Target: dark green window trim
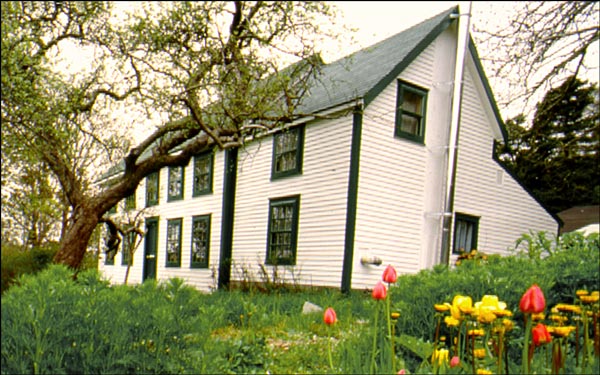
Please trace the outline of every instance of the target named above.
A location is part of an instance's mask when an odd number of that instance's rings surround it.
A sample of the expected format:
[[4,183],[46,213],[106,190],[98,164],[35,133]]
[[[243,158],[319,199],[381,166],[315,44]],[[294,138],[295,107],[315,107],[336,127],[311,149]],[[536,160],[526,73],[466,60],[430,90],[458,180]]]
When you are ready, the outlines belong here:
[[168,170],[167,200],[168,201],[175,201],[183,199],[184,185],[184,166],[177,166],[175,167],[169,167]]
[[273,265],[295,265],[296,261],[299,211],[300,195],[270,200],[269,211],[266,264]]
[[146,177],[146,207],[157,205],[159,200],[159,172],[154,172]]
[[125,198],[125,209],[126,211],[135,210],[136,208],[136,192],[133,193]]
[[288,128],[279,133],[276,133],[273,137],[272,173],[271,178],[274,179],[301,174],[302,172],[303,147],[304,143],[304,126],[296,126],[298,127]]
[[166,251],[166,267],[180,267],[181,263],[181,253],[182,221],[181,217],[177,219],[172,219],[167,221],[167,228]]
[[193,197],[197,196],[213,193],[213,171],[214,155],[212,152],[206,154],[195,156],[193,164]]
[[[122,265],[125,266],[129,265],[129,258],[132,252],[132,248],[135,244],[137,233],[134,231],[130,231],[123,236],[122,245]],[[131,261],[131,265],[133,265],[133,258]]]
[[455,254],[460,254],[463,252],[469,252],[474,249],[477,249],[479,217],[460,213],[455,213],[454,230],[452,253]]
[[424,143],[425,133],[427,98],[427,90],[405,82],[398,80],[397,91],[396,116],[395,123],[395,137],[403,138],[420,143]]
[[191,259],[190,268],[208,268],[209,263],[210,245],[210,239],[211,215],[203,215],[201,216],[194,216],[192,219]]

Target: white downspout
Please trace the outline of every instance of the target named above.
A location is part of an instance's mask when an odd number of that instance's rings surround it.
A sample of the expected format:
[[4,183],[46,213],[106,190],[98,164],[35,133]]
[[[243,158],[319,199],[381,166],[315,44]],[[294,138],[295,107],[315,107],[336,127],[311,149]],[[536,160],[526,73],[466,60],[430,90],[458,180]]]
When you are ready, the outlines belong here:
[[465,57],[468,49],[469,37],[469,28],[472,2],[468,1],[466,13],[455,14],[450,17],[458,18],[458,34],[454,83],[452,102],[450,130],[448,145],[448,165],[446,179],[443,222],[442,227],[442,244],[440,258],[440,263],[445,264],[449,263],[451,233],[454,207],[454,197],[458,151],[458,142],[461,111],[461,103],[463,87],[463,78]]

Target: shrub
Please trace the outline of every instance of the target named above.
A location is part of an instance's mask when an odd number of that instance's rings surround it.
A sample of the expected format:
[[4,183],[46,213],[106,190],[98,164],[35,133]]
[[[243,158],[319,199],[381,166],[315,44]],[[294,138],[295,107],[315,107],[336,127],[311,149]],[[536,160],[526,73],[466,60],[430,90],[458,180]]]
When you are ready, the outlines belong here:
[[51,262],[58,249],[58,244],[54,243],[48,243],[40,248],[35,248],[28,250],[16,245],[2,245],[1,260],[1,292],[4,293],[15,281],[20,275],[27,274],[33,274],[47,267]]

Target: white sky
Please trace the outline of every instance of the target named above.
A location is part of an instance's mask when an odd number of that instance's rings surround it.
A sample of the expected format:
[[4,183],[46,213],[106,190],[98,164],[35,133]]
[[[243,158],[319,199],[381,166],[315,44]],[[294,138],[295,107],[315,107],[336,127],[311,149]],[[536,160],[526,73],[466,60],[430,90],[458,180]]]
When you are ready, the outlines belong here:
[[[322,55],[327,63],[350,54],[360,49],[365,48],[415,25],[452,7],[458,5],[463,12],[467,9],[469,2],[465,1],[330,1],[339,11],[338,26],[345,25],[356,30],[354,33],[344,35],[338,40],[333,43],[331,48],[324,48]],[[508,24],[511,14],[515,7],[516,1],[472,1],[470,27],[472,33],[474,25],[487,30],[494,30],[499,25]],[[499,93],[507,92],[506,87],[501,81],[492,76],[492,70],[487,67],[484,60],[483,65],[494,95],[499,99]],[[504,119],[516,115],[520,109],[511,111],[504,108],[500,108]],[[586,77],[589,81],[599,82],[599,73],[597,68]],[[115,2],[115,7],[129,8],[134,3],[128,2]],[[598,42],[590,60],[598,59]],[[488,52],[478,45],[478,51],[482,57]]]
[[[359,49],[367,47],[408,28],[457,5],[463,13],[468,7],[468,1],[331,1],[340,11],[340,21],[357,30],[353,35],[355,43],[330,55],[332,60],[349,54]],[[508,23],[515,6],[516,1],[471,1],[471,14],[470,29],[473,34],[473,24],[482,29],[491,30]],[[492,76],[492,71],[482,62],[492,90],[497,100],[503,85],[499,80]],[[589,81],[598,83],[599,79],[598,63],[593,63],[596,68],[585,76]],[[513,110],[500,108],[504,120],[515,115],[522,110],[515,107]],[[588,61],[598,61],[598,47],[600,43],[596,43],[596,47],[591,51],[587,51],[591,56]],[[483,46],[477,45],[480,56],[490,51],[484,51]]]

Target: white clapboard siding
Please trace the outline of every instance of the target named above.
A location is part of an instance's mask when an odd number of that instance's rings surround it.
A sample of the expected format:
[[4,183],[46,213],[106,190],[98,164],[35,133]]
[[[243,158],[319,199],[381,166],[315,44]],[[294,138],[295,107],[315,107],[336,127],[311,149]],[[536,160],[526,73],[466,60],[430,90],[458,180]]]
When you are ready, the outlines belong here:
[[[425,212],[429,210],[439,210],[440,199],[439,194],[444,161],[437,150],[428,148],[430,143],[440,147],[445,140],[438,139],[440,132],[445,135],[448,124],[448,107],[449,103],[447,85],[452,69],[447,47],[455,42],[452,30],[443,33],[426,48],[400,75],[400,79],[428,90],[428,104],[426,118],[425,145],[394,137],[397,84],[395,80],[366,108],[363,124],[358,202],[352,284],[352,288],[372,288],[381,277],[383,269],[387,264],[392,264],[399,273],[415,273],[421,269],[423,248],[430,237],[424,235],[426,230],[437,231],[439,227],[427,228]],[[383,260],[382,266],[364,265],[360,262],[363,256],[375,256]],[[446,65],[437,66],[441,57]]]
[[[346,209],[350,156],[350,147],[352,128],[352,115],[347,115],[340,119],[317,121],[307,124],[305,130],[302,174],[271,181],[272,137],[250,143],[238,154],[238,169],[235,206],[232,280],[241,280],[243,271],[250,271],[256,281],[260,281],[259,264],[265,263],[268,222],[269,199],[300,195],[300,204],[296,267],[278,267],[279,277],[287,281],[305,285],[340,286],[343,259]],[[271,275],[272,266],[265,266]]]
[[508,248],[513,246],[519,237],[530,230],[537,231],[546,231],[553,235],[557,233],[558,225],[551,215],[516,181],[492,158],[494,136],[492,132],[495,125],[490,126],[491,119],[484,111],[486,98],[483,88],[475,75],[472,61],[468,62],[465,77],[458,156],[458,168],[456,178],[455,211],[479,217],[478,246],[480,251],[485,253],[508,254]]
[[[158,217],[157,262],[157,280],[166,280],[172,277],[176,277],[184,279],[186,283],[204,291],[208,291],[215,286],[213,271],[218,268],[220,249],[221,221],[224,152],[218,152],[214,154],[213,175],[213,193],[196,197],[192,197],[193,181],[193,158],[185,168],[184,173],[184,199],[177,201],[167,202],[168,168],[160,170],[159,189],[159,205],[144,209],[144,217]],[[209,269],[190,268],[191,250],[191,233],[192,217],[200,215],[210,215],[211,219],[210,227],[209,262]],[[165,267],[167,220],[182,218],[181,263],[180,267]],[[105,266],[103,258],[100,262],[100,269],[107,278],[116,283],[123,283],[126,266],[121,266],[121,252],[115,258],[115,266]],[[140,283],[143,274],[144,240],[134,254],[134,261],[128,279],[129,283]],[[145,179],[140,184],[136,193],[136,207],[141,210],[145,205]]]

